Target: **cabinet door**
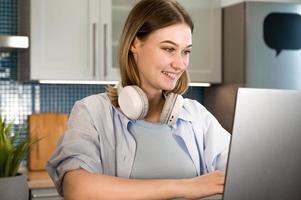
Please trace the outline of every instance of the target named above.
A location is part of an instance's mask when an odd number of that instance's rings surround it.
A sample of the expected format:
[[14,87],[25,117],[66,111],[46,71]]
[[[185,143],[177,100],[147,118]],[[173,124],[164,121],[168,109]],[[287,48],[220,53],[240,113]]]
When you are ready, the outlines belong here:
[[100,38],[99,45],[99,62],[100,68],[99,66],[100,71],[97,73],[100,75],[100,79],[105,80],[119,80],[119,64],[118,59],[119,41],[122,31],[124,24],[129,13],[132,8],[139,0],[101,0],[100,3],[100,10],[99,22],[100,26],[99,27],[100,35],[99,33]]
[[190,63],[188,69],[190,76],[192,82],[198,82],[221,83],[221,9],[220,0],[177,0],[189,13],[195,25],[193,35],[192,48],[192,52],[190,56]]
[[118,80],[118,73],[117,69],[113,71],[112,64],[112,57],[111,59],[112,51],[112,39],[111,35],[112,31],[112,1],[110,0],[99,0],[99,9],[100,11],[96,14],[98,14],[97,31],[98,35],[97,40],[97,62],[96,75],[98,80]]
[[30,79],[59,79],[68,80],[85,79],[85,80],[93,78],[93,61],[92,54],[93,49],[91,44],[93,39],[91,35],[93,29],[89,10],[91,6],[92,1],[86,0],[31,0],[31,22],[30,49],[31,53],[30,58]]

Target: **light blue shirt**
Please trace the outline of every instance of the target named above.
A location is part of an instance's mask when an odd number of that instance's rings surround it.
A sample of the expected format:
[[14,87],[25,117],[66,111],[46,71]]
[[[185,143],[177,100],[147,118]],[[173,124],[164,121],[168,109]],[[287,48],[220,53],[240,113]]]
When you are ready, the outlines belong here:
[[[76,102],[70,114],[67,129],[61,138],[54,153],[47,163],[46,169],[53,180],[59,193],[62,194],[62,180],[65,173],[71,170],[81,168],[93,173],[104,174],[121,177],[129,178],[135,157],[136,147],[135,141],[128,129],[130,121],[124,114],[112,105],[107,95],[104,93],[93,95]],[[217,170],[225,170],[230,139],[230,135],[206,109],[201,104],[194,100],[188,99],[184,99],[184,104],[177,120],[176,124],[171,127],[174,134],[182,138],[188,150],[196,169],[198,169],[197,174],[200,175]]]
[[197,170],[195,167],[184,142],[181,138],[173,134],[172,129],[167,124],[157,123],[152,123],[142,120],[137,120],[128,126],[130,132],[134,137],[136,144],[136,150],[135,157],[131,172],[130,178],[137,179],[176,179],[191,178],[197,176]]

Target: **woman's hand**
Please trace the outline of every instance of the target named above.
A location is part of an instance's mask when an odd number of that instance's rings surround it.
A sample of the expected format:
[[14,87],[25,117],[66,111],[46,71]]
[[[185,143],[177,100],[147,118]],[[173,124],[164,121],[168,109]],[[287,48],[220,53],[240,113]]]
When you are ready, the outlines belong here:
[[216,171],[205,175],[183,180],[183,184],[182,188],[183,192],[183,197],[187,199],[194,199],[207,197],[212,195],[219,194],[223,193],[224,183],[224,173],[219,171]]

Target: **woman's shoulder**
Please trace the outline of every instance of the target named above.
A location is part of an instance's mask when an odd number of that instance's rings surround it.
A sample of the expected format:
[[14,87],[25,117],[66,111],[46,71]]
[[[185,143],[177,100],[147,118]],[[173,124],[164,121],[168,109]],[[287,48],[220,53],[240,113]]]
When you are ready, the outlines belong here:
[[183,119],[187,119],[189,121],[198,121],[202,120],[203,121],[207,121],[212,119],[212,115],[201,103],[196,100],[191,99],[187,98],[184,98],[184,102],[183,109],[181,114]]
[[93,106],[97,105],[95,106],[104,105],[112,105],[110,100],[107,94],[105,93],[97,93],[99,94],[95,94],[82,98],[84,99],[79,100],[78,102],[82,103],[88,106]]
[[187,111],[192,111],[193,113],[197,111],[198,112],[208,112],[206,108],[199,102],[196,100],[195,100],[188,98],[184,98],[184,106],[183,104],[184,109],[189,110]]
[[112,105],[110,100],[107,94],[105,93],[101,93],[97,94],[94,94],[83,98],[75,102],[73,109],[78,108],[84,109],[88,111],[91,114],[89,115],[94,115],[98,113],[102,113],[104,115],[105,113],[110,115],[111,112],[112,114]]
[[88,96],[87,96],[75,102],[75,105],[78,104],[84,105],[85,107],[95,109],[103,107],[108,107],[112,106],[111,102],[107,94],[105,93],[97,93],[99,94],[95,94]]

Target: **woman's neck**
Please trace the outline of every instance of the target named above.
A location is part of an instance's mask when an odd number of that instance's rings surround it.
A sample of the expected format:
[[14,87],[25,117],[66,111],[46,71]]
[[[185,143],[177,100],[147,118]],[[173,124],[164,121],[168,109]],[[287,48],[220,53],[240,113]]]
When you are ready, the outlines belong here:
[[145,118],[144,117],[145,121],[152,122],[159,122],[160,120],[160,116],[165,102],[165,98],[163,97],[162,93],[156,93],[158,94],[151,95],[147,94],[149,105],[149,109],[147,114]]

